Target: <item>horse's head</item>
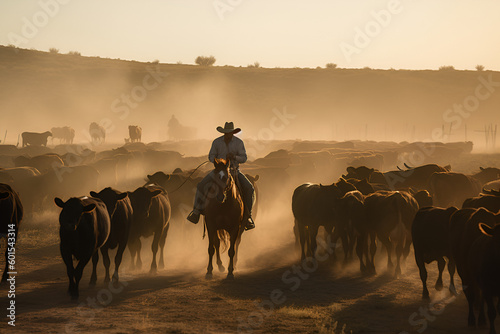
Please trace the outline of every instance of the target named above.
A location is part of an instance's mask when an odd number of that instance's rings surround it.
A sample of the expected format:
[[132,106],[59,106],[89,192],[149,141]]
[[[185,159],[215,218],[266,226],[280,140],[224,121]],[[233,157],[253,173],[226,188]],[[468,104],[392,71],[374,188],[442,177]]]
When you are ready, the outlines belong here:
[[233,181],[232,177],[230,173],[230,161],[223,159],[214,159],[214,184],[216,184],[217,188],[219,188],[223,191],[217,191],[216,197],[220,202],[224,202],[226,198],[226,193],[229,188],[233,185]]

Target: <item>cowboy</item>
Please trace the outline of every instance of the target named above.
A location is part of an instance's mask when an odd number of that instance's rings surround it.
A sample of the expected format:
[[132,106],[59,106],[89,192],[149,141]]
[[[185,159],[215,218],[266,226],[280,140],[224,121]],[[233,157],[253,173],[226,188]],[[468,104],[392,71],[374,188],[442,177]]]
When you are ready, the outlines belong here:
[[[245,229],[248,230],[255,228],[254,222],[251,216],[254,199],[254,188],[251,182],[239,171],[239,163],[245,163],[247,159],[246,151],[242,140],[233,135],[241,131],[240,128],[234,128],[233,122],[226,122],[223,128],[219,126],[216,130],[224,134],[213,141],[208,157],[210,162],[214,162],[215,158],[229,160],[231,167],[236,170],[239,183],[241,188],[240,190],[244,204],[244,214],[243,221],[245,224]],[[188,215],[187,219],[192,223],[197,224],[201,214],[203,214],[206,203],[206,192],[211,182],[215,177],[213,170],[197,185],[193,211]]]

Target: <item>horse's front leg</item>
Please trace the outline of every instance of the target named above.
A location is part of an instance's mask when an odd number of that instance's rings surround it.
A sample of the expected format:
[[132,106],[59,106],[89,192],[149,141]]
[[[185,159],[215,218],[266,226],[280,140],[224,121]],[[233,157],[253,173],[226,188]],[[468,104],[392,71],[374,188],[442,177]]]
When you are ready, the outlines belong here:
[[227,279],[234,279],[234,273],[233,275],[234,267],[234,257],[236,252],[235,249],[236,242],[238,235],[239,230],[233,231],[230,237],[230,247],[228,251],[228,252],[230,259],[229,263]]
[[206,276],[204,277],[207,279],[211,279],[213,276],[212,272],[213,270],[212,259],[213,261],[213,256],[215,252],[215,238],[219,239],[218,238],[216,230],[215,232],[210,231],[208,232],[209,236],[209,248],[208,246],[209,259]]

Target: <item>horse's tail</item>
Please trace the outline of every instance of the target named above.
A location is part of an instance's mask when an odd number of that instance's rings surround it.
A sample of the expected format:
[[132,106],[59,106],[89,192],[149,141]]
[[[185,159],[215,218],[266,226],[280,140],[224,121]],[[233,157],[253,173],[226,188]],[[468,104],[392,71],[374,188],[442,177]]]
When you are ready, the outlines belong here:
[[221,251],[221,253],[227,250],[230,239],[230,235],[229,234],[226,230],[222,229],[217,231],[217,235],[219,239],[222,243],[223,244],[223,248]]

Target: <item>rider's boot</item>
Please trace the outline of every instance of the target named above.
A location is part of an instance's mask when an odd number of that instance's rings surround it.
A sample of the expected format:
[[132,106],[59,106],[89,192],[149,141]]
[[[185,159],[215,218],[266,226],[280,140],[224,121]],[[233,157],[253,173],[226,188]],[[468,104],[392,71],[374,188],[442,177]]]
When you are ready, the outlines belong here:
[[199,222],[200,216],[201,213],[197,210],[195,209],[188,215],[187,220],[193,223],[193,224],[197,224]]

